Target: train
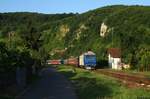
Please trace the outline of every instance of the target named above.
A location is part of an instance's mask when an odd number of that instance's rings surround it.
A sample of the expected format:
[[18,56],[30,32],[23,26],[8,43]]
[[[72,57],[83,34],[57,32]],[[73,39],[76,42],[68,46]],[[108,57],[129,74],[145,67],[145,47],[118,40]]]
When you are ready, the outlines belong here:
[[72,56],[69,58],[64,60],[64,64],[68,65],[72,65],[77,66],[79,65],[78,57],[74,57]]
[[54,60],[47,60],[47,64],[52,65],[59,65],[63,63],[61,61],[63,60],[57,59],[59,60],[56,59]]
[[69,65],[73,65],[74,66],[83,68],[88,69],[95,69],[97,61],[96,63],[96,54],[94,52],[90,51],[87,52],[83,53],[79,56],[77,57],[75,57],[71,56],[70,58],[66,59],[51,60],[47,60],[47,64],[56,65],[64,64]]

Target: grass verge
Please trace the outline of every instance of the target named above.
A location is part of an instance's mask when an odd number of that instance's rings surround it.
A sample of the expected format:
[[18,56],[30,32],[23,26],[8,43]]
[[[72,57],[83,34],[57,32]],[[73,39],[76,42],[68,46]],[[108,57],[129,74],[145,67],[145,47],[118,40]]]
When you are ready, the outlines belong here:
[[74,87],[79,98],[80,99],[141,99],[150,98],[150,91],[147,90],[142,88],[128,88],[124,86],[115,79],[111,77],[106,76],[101,74],[99,74],[85,70],[81,69],[76,69],[76,73],[75,71],[74,73],[72,67],[68,66],[59,65],[61,66],[57,67],[58,71],[64,74],[72,83]]

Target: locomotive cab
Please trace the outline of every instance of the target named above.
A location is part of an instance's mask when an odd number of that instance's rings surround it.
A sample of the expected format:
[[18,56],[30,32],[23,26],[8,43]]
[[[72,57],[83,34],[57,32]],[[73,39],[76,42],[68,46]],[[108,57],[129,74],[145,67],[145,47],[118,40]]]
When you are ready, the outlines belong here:
[[95,69],[96,63],[96,55],[84,55],[84,64],[86,69]]
[[88,52],[83,54],[79,56],[79,63],[80,67],[84,67],[86,69],[95,69],[96,65],[96,57],[95,53],[91,52],[93,51],[88,51]]

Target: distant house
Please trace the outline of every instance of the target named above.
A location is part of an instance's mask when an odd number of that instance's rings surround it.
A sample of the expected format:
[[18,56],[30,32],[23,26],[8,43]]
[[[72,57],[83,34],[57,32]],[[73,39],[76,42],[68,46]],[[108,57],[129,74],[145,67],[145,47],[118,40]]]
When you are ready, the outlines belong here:
[[121,64],[121,50],[118,48],[111,48],[109,49],[108,50],[108,59],[109,67],[113,69],[122,69]]

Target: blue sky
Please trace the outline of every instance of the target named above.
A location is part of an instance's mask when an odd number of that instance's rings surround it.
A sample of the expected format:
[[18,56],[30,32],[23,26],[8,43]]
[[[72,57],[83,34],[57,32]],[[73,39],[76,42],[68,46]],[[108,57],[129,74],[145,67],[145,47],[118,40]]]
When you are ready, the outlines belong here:
[[0,12],[31,12],[48,13],[67,13],[72,12],[76,13],[77,12],[79,13],[86,12],[86,11],[101,7],[108,5],[124,4],[125,5],[145,5],[150,6],[150,0],[0,0]]

